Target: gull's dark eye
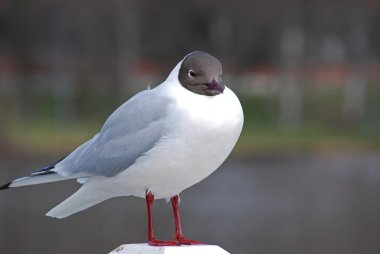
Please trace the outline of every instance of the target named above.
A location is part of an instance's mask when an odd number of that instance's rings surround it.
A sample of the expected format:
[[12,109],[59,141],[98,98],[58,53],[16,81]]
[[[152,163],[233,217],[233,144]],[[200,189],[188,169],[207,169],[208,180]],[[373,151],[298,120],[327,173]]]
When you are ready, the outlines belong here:
[[189,70],[188,75],[190,77],[195,77],[196,75],[196,74],[193,70]]

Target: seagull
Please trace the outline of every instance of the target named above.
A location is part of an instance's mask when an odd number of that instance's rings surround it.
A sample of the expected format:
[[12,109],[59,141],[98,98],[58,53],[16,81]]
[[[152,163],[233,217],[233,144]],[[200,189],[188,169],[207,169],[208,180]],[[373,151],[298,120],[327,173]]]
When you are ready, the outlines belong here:
[[[239,138],[243,125],[243,113],[241,105],[236,95],[222,83],[222,65],[218,59],[206,52],[196,51],[185,56],[175,67],[164,82],[154,88],[139,92],[123,104],[110,115],[99,132],[93,138],[81,145],[65,158],[33,172],[28,176],[19,178],[0,187],[2,189],[73,179],[82,184],[78,191],[48,212],[46,215],[57,218],[64,218],[111,198],[125,196],[134,196],[146,199],[148,223],[148,244],[154,246],[171,246],[185,244],[202,244],[202,242],[184,237],[179,210],[179,193],[204,179],[212,173],[225,161]],[[172,204],[175,224],[175,234],[172,241],[156,240],[153,229],[153,203],[154,199],[165,199]]]

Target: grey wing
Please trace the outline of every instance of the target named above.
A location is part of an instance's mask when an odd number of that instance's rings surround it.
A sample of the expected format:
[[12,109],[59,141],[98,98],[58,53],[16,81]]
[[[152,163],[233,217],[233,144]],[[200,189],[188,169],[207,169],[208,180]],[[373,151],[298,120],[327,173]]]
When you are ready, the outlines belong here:
[[65,176],[75,174],[79,174],[85,176],[99,175],[106,176],[113,176],[126,169],[155,145],[160,139],[164,137],[167,131],[166,124],[168,110],[172,102],[169,99],[155,95],[151,91],[147,90],[139,93],[133,97],[117,109],[107,120],[99,133],[90,140],[83,144],[61,162],[56,165],[56,171],[60,174]]

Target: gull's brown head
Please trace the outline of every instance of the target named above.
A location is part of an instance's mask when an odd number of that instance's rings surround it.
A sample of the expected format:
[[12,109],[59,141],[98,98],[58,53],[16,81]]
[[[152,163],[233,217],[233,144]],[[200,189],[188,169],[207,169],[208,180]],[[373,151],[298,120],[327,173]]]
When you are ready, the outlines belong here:
[[205,52],[201,51],[196,51],[186,56],[182,62],[179,72],[178,78],[182,86],[189,90],[193,92],[201,95],[212,96],[218,95],[223,93],[225,87],[222,82],[221,75],[222,77],[222,66],[219,60],[211,55]]

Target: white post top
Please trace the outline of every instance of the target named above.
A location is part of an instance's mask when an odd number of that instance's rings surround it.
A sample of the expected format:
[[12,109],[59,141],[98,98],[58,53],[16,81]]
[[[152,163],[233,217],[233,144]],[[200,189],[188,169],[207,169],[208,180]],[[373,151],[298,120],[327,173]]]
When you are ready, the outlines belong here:
[[154,246],[150,246],[145,243],[138,244],[128,244],[122,245],[108,254],[230,254],[220,247],[215,245],[194,245],[188,246],[190,245],[174,246],[162,246],[164,247],[158,246],[159,247]]

